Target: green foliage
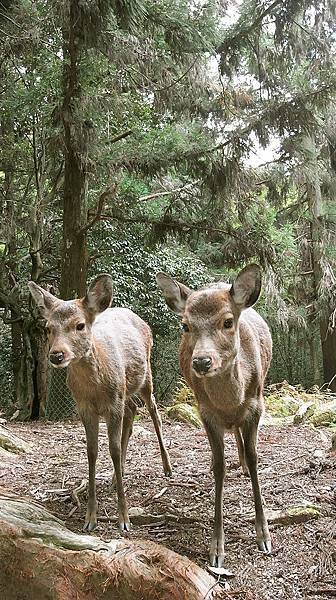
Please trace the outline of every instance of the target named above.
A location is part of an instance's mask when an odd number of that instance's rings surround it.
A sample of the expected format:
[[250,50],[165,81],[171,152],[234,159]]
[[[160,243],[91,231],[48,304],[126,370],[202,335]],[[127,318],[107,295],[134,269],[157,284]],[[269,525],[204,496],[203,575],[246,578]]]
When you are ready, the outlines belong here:
[[6,411],[12,408],[14,401],[14,391],[13,387],[14,379],[12,369],[12,359],[10,351],[11,345],[11,338],[9,326],[4,325],[0,319],[0,346],[1,350],[0,367],[0,395],[1,399],[0,404],[0,413],[2,410]]
[[195,398],[193,393],[186,383],[183,379],[182,379],[177,382],[177,386],[174,392],[172,400],[174,405],[175,404],[185,403],[190,404],[195,404]]
[[[99,271],[110,271],[115,281],[114,304],[131,307],[152,325],[154,336],[154,372],[159,399],[170,396],[180,376],[176,358],[179,335],[178,319],[168,309],[155,283],[155,272],[164,270],[195,288],[215,278],[230,279],[246,262],[259,262],[264,270],[264,295],[258,306],[270,323],[275,341],[270,380],[287,378],[293,382],[322,383],[322,347],[335,304],[335,207],[336,143],[334,109],[336,82],[335,57],[335,7],[333,2],[308,0],[277,2],[246,0],[238,5],[236,22],[227,27],[227,15],[219,2],[191,3],[186,0],[150,1],[99,0],[65,3],[23,0],[2,9],[1,20],[1,83],[0,216],[0,306],[3,317],[17,319],[22,325],[22,337],[31,312],[25,287],[30,276],[58,290],[62,240],[65,143],[64,76],[71,65],[65,49],[72,33],[77,50],[79,82],[73,93],[73,148],[85,171],[85,212],[88,206],[88,251],[91,277]],[[280,151],[275,155],[270,153],[264,166],[251,166],[251,154],[277,140]],[[8,352],[0,367],[10,395],[10,360]],[[7,327],[0,335],[9,336]]]

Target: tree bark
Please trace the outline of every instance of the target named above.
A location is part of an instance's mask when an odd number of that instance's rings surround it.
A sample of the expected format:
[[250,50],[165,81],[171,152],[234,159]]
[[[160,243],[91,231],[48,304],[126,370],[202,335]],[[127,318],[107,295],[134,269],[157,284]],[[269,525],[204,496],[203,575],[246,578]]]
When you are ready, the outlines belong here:
[[86,126],[81,117],[82,99],[80,66],[82,54],[81,42],[78,33],[77,0],[70,0],[69,11],[63,30],[63,50],[64,54],[63,81],[63,97],[62,116],[64,135],[64,182],[63,205],[63,239],[60,293],[63,300],[85,295],[88,265],[87,236],[86,230],[83,229],[87,223],[87,193],[88,185],[87,176],[88,146],[90,128]]
[[[313,282],[315,293],[315,300],[317,303],[320,292],[320,284],[323,276],[322,267],[322,261],[324,250],[324,228],[325,224],[323,199],[318,169],[316,167],[316,156],[310,159],[312,167],[316,170],[315,175],[315,179],[307,183],[307,196],[309,205],[310,217],[311,247],[311,258],[313,274]],[[336,330],[329,331],[329,317],[332,311],[329,303],[316,312],[319,322],[323,367],[323,377],[324,383],[330,383],[330,389],[335,392],[336,388]]]
[[[13,189],[14,165],[8,164],[5,167],[5,200],[2,212],[3,233],[6,244],[5,260],[0,264],[3,270],[0,274],[0,290],[2,294],[0,305],[10,314],[11,336],[12,345],[11,349],[14,381],[13,388],[14,403],[20,411],[20,418],[25,419],[43,416],[47,393],[47,338],[40,319],[36,318],[26,314],[17,284],[20,280],[21,275],[18,271],[17,248],[17,220],[19,216],[15,209],[16,204]],[[25,226],[26,231],[30,237],[30,253],[32,261],[31,274],[32,279],[37,279],[42,269],[42,263],[39,250],[42,243],[42,217],[40,209],[42,202],[42,197],[40,175],[40,168],[37,161],[36,139],[34,133],[34,159],[37,195],[35,204],[31,207],[30,216]]]
[[36,419],[45,415],[45,407],[47,395],[48,377],[48,343],[45,331],[39,320],[29,319],[25,319],[16,324],[11,325],[15,328],[15,351],[20,353],[15,357],[14,374],[15,403],[20,412],[20,419]]
[[324,383],[329,384],[330,389],[334,392],[336,392],[336,333],[335,329],[329,331],[329,319],[325,317],[320,317],[320,330],[322,350]]
[[211,576],[187,558],[179,555],[158,544],[142,540],[116,539],[107,543],[94,536],[76,534],[68,530],[62,522],[37,503],[15,497],[4,490],[0,495],[0,597],[9,600],[21,598],[28,600],[126,600],[200,600],[225,599],[227,595]]

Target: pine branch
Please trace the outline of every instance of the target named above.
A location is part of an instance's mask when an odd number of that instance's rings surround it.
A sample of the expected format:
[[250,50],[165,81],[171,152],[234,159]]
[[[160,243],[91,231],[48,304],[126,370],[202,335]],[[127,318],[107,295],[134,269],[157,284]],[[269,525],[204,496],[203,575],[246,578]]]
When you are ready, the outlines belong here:
[[[270,103],[264,111],[258,113],[257,118],[251,120],[247,126],[235,130],[229,138],[206,152],[213,152],[219,149],[223,149],[237,139],[243,137],[252,131],[267,118],[275,123],[275,118],[280,116],[282,111],[285,109],[292,109],[296,108],[298,111],[302,110],[302,105],[308,100],[315,96],[317,96],[323,92],[328,92],[333,93],[336,88],[336,81],[331,81],[333,82],[323,85],[315,90],[311,90],[304,94],[298,93],[297,95],[290,99],[280,103],[276,101]],[[319,121],[313,112],[308,110],[311,114],[312,119],[319,125]]]
[[265,17],[269,15],[277,6],[283,4],[283,0],[274,0],[274,2],[269,6],[251,23],[240,28],[240,18],[234,29],[233,35],[228,34],[224,40],[218,47],[216,51],[217,53],[221,53],[229,47],[235,45],[235,42],[245,40],[252,31],[258,27]]
[[158,226],[170,230],[181,230],[179,231],[192,230],[206,233],[226,235],[241,241],[241,236],[228,230],[212,227],[205,222],[197,223],[188,222],[180,220],[168,219],[163,220],[148,218],[143,216],[131,217],[126,217],[122,215],[102,214],[100,217],[101,220],[110,220],[123,223],[142,224],[153,226]]

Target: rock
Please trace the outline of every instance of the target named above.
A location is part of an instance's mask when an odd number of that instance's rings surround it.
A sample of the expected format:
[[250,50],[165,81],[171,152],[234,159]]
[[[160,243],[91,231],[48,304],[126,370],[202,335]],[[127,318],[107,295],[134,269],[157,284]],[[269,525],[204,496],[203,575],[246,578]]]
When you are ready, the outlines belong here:
[[[310,520],[319,518],[321,514],[319,507],[312,505],[306,505],[302,506],[291,506],[284,509],[276,510],[278,509],[266,509],[266,516],[269,524],[275,524],[288,525],[305,522]],[[249,515],[248,518],[249,521],[254,521],[254,515]]]
[[286,417],[292,415],[296,413],[300,405],[300,401],[299,397],[294,397],[285,393],[275,392],[270,394],[265,397],[265,402],[267,411],[273,416],[280,417]]
[[315,426],[328,426],[336,423],[336,399],[334,400],[316,407],[314,412],[311,417],[309,417],[308,421]]
[[196,406],[185,403],[178,403],[166,408],[166,412],[167,416],[175,420],[176,420],[188,423],[198,428],[202,428],[202,422],[198,410]]
[[153,435],[151,431],[139,425],[134,425],[133,428],[133,436],[136,437],[145,438],[150,437]]
[[315,405],[313,401],[309,401],[309,402],[304,403],[300,406],[298,410],[294,416],[293,421],[294,424],[301,424],[302,422],[313,414],[315,410]]
[[21,439],[14,434],[8,429],[0,425],[0,448],[2,448],[8,452],[16,453],[16,454],[30,451],[30,445],[26,442]]

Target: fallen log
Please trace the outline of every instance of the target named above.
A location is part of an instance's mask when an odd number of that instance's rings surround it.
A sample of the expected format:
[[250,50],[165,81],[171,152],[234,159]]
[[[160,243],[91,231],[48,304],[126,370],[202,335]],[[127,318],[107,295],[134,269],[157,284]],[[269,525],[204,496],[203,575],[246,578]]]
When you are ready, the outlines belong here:
[[130,600],[202,600],[227,598],[227,594],[212,576],[185,557],[179,555],[161,545],[146,541],[121,538],[105,542],[94,536],[76,534],[67,529],[62,521],[54,516],[42,506],[28,499],[16,497],[6,491],[0,491],[0,598],[11,600],[22,598],[26,600]]

